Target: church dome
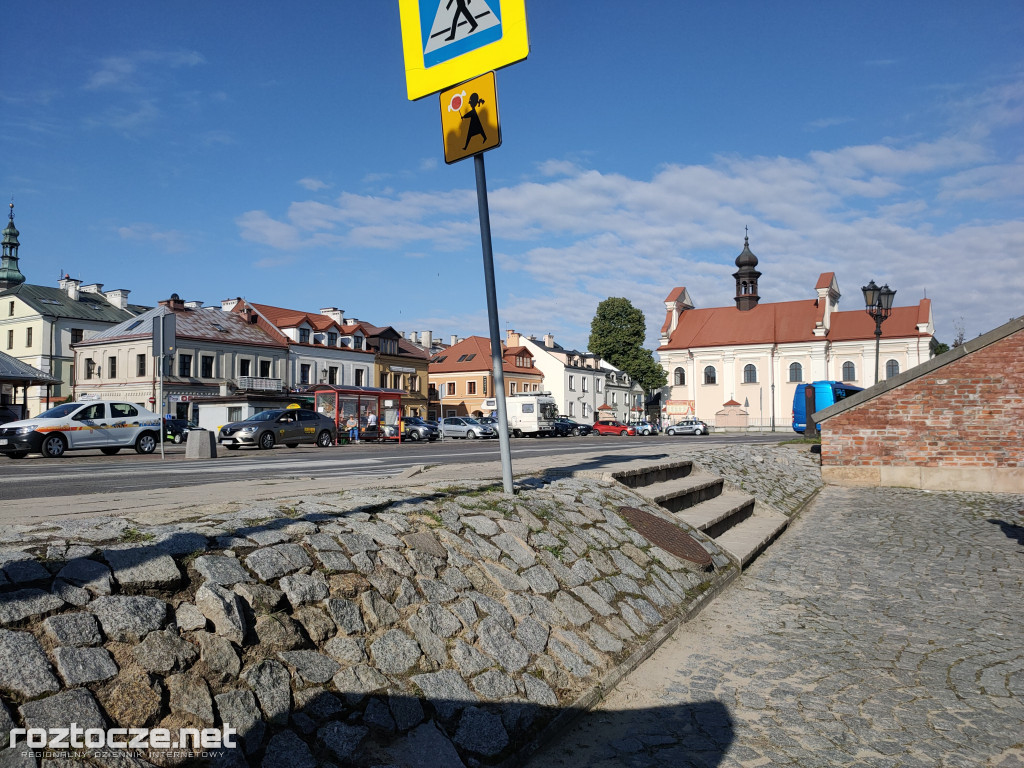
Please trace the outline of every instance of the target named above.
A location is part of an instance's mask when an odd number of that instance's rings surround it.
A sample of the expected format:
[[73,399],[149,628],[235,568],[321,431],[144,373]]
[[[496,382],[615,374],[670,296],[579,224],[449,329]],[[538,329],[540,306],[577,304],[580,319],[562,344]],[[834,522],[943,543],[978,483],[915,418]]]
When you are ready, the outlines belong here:
[[756,267],[758,263],[758,259],[749,248],[749,238],[745,236],[743,252],[736,258],[735,263],[737,267]]

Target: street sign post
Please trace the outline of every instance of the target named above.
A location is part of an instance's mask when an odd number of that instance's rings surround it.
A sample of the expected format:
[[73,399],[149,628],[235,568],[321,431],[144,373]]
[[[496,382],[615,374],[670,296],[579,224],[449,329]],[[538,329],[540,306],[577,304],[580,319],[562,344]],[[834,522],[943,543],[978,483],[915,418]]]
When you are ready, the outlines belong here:
[[416,100],[482,74],[525,59],[530,51],[526,21],[525,0],[399,0],[408,95],[409,100]]
[[501,135],[494,73],[490,72],[440,94],[440,110],[445,159],[446,163],[451,164],[481,152],[498,147],[501,143]]
[[158,411],[161,427],[159,440],[161,459],[165,456],[163,443],[165,438],[163,384],[165,355],[173,355],[176,344],[176,316],[172,311],[165,314],[153,317],[153,331],[152,348],[157,368],[158,394]]

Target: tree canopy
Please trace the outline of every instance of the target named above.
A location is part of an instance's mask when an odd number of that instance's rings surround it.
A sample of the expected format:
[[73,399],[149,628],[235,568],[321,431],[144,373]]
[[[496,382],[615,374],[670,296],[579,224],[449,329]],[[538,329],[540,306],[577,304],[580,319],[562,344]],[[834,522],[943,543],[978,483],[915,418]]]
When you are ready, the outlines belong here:
[[643,313],[626,298],[611,297],[599,303],[592,323],[588,346],[590,351],[626,373],[647,392],[657,389],[667,384],[667,377],[663,368],[654,360],[653,352],[643,347],[646,334],[646,323]]

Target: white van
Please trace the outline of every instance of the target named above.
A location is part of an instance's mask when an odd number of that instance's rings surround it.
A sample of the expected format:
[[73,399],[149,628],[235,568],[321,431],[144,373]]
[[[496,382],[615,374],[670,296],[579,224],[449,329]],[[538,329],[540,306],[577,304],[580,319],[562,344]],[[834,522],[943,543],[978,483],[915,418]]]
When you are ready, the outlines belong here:
[[558,415],[556,400],[547,392],[534,392],[532,393],[522,393],[510,396],[506,400],[509,431],[514,437],[531,436],[549,436],[554,434],[555,419]]

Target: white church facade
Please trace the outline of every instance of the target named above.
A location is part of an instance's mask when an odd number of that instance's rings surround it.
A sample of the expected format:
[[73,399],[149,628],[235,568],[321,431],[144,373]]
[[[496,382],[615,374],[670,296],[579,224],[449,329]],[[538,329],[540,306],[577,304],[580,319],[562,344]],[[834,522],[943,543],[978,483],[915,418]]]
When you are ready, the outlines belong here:
[[[838,311],[840,292],[835,273],[821,273],[812,296],[794,301],[762,304],[757,290],[758,261],[745,238],[744,249],[737,259],[735,306],[696,309],[686,287],[675,287],[666,299],[666,318],[662,327],[658,354],[669,381],[662,398],[662,424],[693,414],[711,423],[726,403],[741,404],[749,428],[790,430],[793,396],[798,383],[832,379],[867,388],[875,382],[875,322],[864,310]],[[931,358],[935,342],[930,299],[921,299],[916,306],[894,307],[881,327],[878,380],[884,380]]]

